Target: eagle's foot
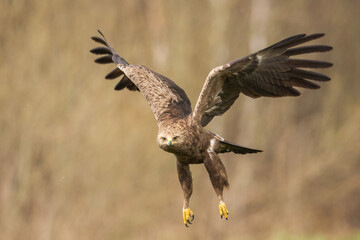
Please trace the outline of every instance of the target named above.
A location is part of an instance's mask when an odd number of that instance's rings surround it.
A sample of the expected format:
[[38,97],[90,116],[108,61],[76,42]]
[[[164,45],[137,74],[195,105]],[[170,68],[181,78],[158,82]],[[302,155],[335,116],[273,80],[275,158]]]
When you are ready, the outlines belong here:
[[183,215],[184,223],[186,227],[189,227],[188,224],[192,224],[192,222],[194,219],[194,214],[192,210],[189,209],[191,208],[185,208],[187,209],[183,209]]
[[219,210],[221,218],[223,218],[223,215],[227,221],[228,219],[228,211],[224,202],[220,201],[219,208]]

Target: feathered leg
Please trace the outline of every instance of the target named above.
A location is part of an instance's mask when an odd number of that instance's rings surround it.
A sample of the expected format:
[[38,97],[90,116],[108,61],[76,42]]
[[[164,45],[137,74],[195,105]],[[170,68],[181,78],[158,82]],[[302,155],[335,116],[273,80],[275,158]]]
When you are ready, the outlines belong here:
[[216,153],[212,152],[211,151],[206,159],[204,159],[204,164],[209,174],[210,179],[219,200],[219,211],[222,219],[223,215],[227,221],[228,217],[228,211],[224,202],[223,197],[223,191],[224,187],[229,187],[229,185],[225,168],[219,157],[218,157]]
[[194,215],[192,211],[190,210],[189,205],[189,200],[191,196],[192,192],[192,176],[190,170],[189,164],[181,162],[178,158],[177,163],[177,167],[178,177],[184,194],[183,211],[183,218],[185,226],[188,227],[188,224],[191,224],[194,219]]

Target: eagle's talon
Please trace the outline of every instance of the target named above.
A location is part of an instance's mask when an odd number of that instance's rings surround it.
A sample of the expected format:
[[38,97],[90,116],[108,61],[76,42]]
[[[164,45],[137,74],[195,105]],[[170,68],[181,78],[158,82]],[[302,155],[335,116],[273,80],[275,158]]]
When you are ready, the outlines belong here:
[[191,212],[190,208],[186,208],[188,209],[183,209],[183,215],[184,223],[186,227],[189,227],[188,224],[192,224],[192,222],[194,219],[194,215],[192,211]]
[[227,221],[228,219],[228,211],[224,202],[221,201],[219,205],[219,210],[221,218],[222,220],[223,216],[224,216]]
[[192,211],[190,216],[192,217],[190,221],[190,224],[192,224],[192,222],[194,219],[195,216]]

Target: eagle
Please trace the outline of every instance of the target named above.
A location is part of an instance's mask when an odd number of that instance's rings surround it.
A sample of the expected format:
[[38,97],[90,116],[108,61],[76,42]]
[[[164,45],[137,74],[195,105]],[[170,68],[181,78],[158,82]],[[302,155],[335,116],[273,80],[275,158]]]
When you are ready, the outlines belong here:
[[263,151],[237,145],[204,128],[214,117],[224,114],[233,104],[241,93],[252,98],[267,97],[300,96],[300,92],[295,88],[317,89],[321,87],[313,81],[321,82],[331,80],[327,75],[304,69],[330,68],[332,63],[324,61],[295,58],[293,56],[310,53],[331,51],[333,47],[326,45],[298,45],[323,37],[324,33],[306,34],[299,34],[287,38],[259,51],[217,67],[211,70],[206,79],[194,109],[191,108],[191,102],[183,89],[170,79],[144,66],[130,64],[123,58],[110,46],[102,32],[98,30],[101,37],[97,36],[90,37],[96,42],[103,45],[90,50],[92,54],[103,55],[95,59],[96,63],[103,64],[114,63],[117,67],[104,77],[108,79],[114,79],[119,77],[120,81],[115,85],[115,90],[121,90],[126,88],[131,91],[140,91],[148,102],[157,122],[158,128],[157,142],[160,148],[175,155],[178,177],[184,195],[183,206],[183,221],[186,227],[194,221],[194,212],[190,209],[189,202],[193,189],[190,164],[204,164],[215,192],[219,201],[219,210],[221,218],[228,219],[228,211],[223,198],[223,189],[229,187],[228,177],[224,166],[218,154],[231,152],[238,154],[258,153]]

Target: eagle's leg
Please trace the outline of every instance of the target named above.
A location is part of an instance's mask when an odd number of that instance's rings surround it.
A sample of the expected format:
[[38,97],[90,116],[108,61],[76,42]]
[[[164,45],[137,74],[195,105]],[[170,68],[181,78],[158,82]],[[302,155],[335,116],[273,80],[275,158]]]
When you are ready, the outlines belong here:
[[216,193],[219,200],[219,210],[221,218],[224,216],[227,221],[228,219],[228,211],[225,204],[223,197],[223,191],[224,187],[229,187],[229,185],[225,168],[219,157],[218,157],[216,153],[209,153],[208,157],[204,160],[204,164],[209,174],[210,179]]
[[177,163],[177,170],[180,183],[183,190],[184,195],[183,210],[183,218],[185,226],[188,227],[188,224],[191,224],[194,219],[194,215],[193,211],[189,208],[189,200],[191,196],[192,192],[192,178],[189,165],[190,164],[186,163],[181,162],[178,158]]

